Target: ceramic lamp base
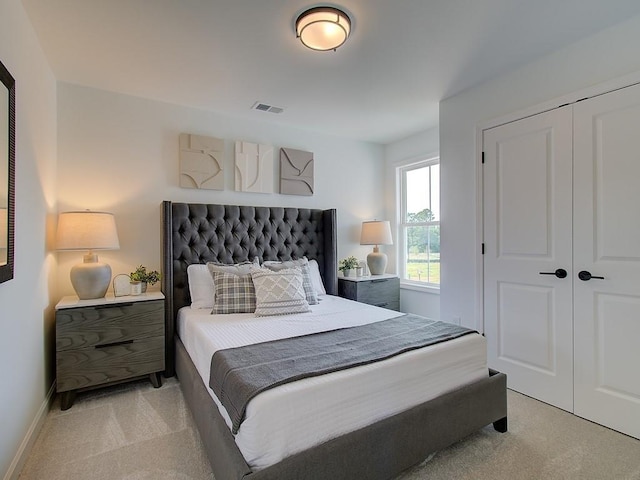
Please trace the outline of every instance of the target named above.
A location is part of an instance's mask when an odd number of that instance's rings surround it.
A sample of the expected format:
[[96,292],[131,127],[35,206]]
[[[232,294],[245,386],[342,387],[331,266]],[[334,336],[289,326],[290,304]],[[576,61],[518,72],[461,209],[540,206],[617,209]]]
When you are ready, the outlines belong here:
[[84,262],[73,266],[70,274],[71,282],[79,299],[92,299],[104,297],[109,286],[111,278],[111,266],[98,262],[98,256],[94,254],[89,254],[84,256]]
[[367,257],[367,264],[371,275],[380,275],[385,273],[387,262],[387,255],[383,253],[379,252],[378,247],[375,247],[373,252],[369,253]]

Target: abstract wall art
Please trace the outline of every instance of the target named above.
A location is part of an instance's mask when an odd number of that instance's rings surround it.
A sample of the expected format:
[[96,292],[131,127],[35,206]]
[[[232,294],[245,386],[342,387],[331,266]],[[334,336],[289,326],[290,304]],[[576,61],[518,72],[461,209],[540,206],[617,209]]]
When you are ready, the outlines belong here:
[[179,135],[180,163],[180,186],[184,188],[224,190],[224,140],[217,138],[183,133]]
[[314,192],[314,158],[313,153],[289,148],[281,148],[280,153],[280,194],[312,196]]
[[269,145],[264,145],[241,141],[236,141],[235,146],[235,191],[258,193],[273,193],[273,147]]

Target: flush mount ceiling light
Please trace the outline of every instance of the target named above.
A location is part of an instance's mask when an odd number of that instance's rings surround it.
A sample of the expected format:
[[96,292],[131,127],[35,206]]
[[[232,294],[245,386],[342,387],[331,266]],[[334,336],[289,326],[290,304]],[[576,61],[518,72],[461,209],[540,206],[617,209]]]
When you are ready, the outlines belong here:
[[316,7],[305,11],[296,19],[296,35],[306,47],[315,50],[322,51],[335,50],[343,44],[349,36],[351,28],[351,21],[349,17],[345,12],[333,7]]

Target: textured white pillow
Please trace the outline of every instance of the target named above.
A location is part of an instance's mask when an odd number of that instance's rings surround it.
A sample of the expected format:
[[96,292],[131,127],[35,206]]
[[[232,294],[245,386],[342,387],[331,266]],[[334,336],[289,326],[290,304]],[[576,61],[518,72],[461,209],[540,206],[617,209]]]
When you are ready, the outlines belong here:
[[270,270],[277,271],[298,267],[301,271],[303,280],[303,286],[307,302],[311,305],[314,305],[319,303],[316,290],[312,282],[309,263],[306,257],[299,258],[301,259],[282,261],[265,261],[262,265]]
[[209,270],[205,264],[192,264],[187,267],[188,282],[191,301],[191,308],[196,309],[212,309],[214,302],[214,282]]
[[313,260],[309,260],[310,275],[312,283],[315,289],[318,294],[327,294],[319,271],[319,266],[316,260],[312,259]]
[[294,269],[285,269],[277,272],[266,269],[257,270],[251,273],[255,290],[256,298],[256,306],[255,315],[260,316],[281,315],[297,313],[309,312],[310,308],[306,298],[303,286],[303,280],[301,270],[296,268]]

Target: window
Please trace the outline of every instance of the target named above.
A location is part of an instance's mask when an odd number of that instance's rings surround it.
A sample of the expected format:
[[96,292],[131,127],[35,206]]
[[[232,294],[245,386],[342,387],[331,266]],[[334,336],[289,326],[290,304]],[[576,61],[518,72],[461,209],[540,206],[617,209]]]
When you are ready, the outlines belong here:
[[406,166],[398,168],[400,186],[399,245],[399,268],[402,282],[439,288],[440,282],[440,192],[439,159],[435,158]]

